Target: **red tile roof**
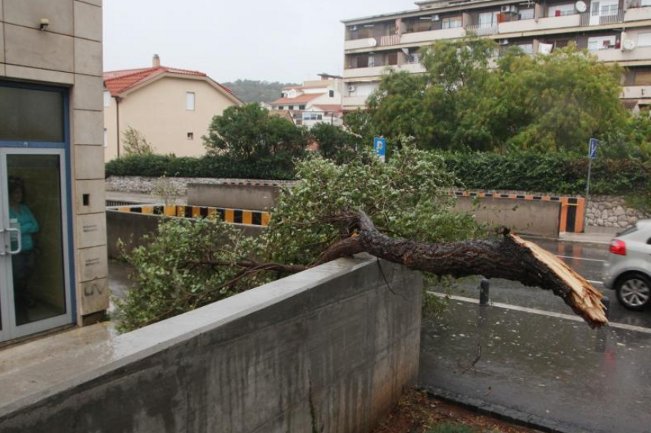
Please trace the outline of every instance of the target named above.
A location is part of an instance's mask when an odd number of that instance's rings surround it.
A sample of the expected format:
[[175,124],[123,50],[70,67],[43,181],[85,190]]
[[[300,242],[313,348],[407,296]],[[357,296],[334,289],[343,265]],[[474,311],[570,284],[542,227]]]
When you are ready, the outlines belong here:
[[303,103],[308,102],[314,99],[324,95],[324,93],[320,93],[316,94],[302,94],[297,96],[293,98],[281,98],[271,102],[271,105],[288,105],[286,104],[294,105],[299,103]]
[[[205,73],[197,71],[187,70],[162,66],[155,67],[114,71],[110,71],[103,74],[105,86],[113,96],[119,95],[145,81],[155,76],[168,73],[169,74],[194,76],[203,77],[208,77]],[[230,93],[230,89],[220,86]]]

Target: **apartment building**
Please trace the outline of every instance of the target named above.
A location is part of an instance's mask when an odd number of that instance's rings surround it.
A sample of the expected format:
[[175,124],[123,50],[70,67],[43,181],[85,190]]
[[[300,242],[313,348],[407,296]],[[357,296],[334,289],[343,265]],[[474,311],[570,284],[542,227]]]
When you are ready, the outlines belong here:
[[624,68],[622,99],[628,107],[634,109],[651,104],[651,0],[546,0],[538,1],[486,0],[437,0],[416,2],[418,9],[343,21],[345,28],[344,94],[342,102],[345,112],[363,107],[368,96],[377,88],[380,78],[387,68],[415,73],[424,72],[424,68],[419,62],[419,49],[439,40],[457,39],[472,34],[493,39],[502,47],[517,46],[527,53],[548,53],[573,41],[580,48],[587,49],[596,55],[601,62],[621,64]]
[[320,80],[305,81],[302,85],[285,87],[282,91],[281,97],[270,104],[273,112],[286,111],[296,125],[302,125],[309,128],[318,123],[324,122],[339,126],[343,124],[342,97],[343,84],[342,77],[325,74],[319,74]]

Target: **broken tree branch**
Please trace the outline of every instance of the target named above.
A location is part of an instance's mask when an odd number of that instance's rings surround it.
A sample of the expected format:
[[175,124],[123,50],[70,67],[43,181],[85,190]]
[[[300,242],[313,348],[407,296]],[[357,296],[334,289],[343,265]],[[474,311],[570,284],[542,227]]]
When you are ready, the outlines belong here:
[[425,271],[439,275],[451,275],[455,277],[474,275],[482,275],[488,278],[500,278],[517,281],[529,286],[535,286],[549,290],[561,298],[592,327],[604,325],[607,321],[601,301],[602,295],[584,278],[552,254],[534,244],[507,232],[497,238],[488,240],[475,240],[432,244],[391,238],[377,231],[369,217],[363,211],[349,217],[357,222],[359,243],[366,252],[389,261],[402,264],[411,269]]

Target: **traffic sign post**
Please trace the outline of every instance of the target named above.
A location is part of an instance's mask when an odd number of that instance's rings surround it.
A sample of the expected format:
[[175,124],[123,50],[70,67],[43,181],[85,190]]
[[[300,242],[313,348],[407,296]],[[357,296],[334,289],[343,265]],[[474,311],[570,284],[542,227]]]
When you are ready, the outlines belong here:
[[386,162],[386,138],[382,137],[374,137],[373,147],[374,149],[374,153],[379,157],[382,162]]
[[585,223],[587,216],[587,208],[589,199],[589,195],[591,172],[591,167],[593,159],[596,159],[597,154],[597,150],[600,143],[596,138],[589,138],[588,155],[589,160],[587,180],[586,187],[586,195],[584,217],[584,230],[585,232],[586,223]]

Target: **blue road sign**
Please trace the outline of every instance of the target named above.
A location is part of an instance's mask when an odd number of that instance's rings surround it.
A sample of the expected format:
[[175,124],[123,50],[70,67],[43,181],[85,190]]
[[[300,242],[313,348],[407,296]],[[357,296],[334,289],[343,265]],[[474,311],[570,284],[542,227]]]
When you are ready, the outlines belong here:
[[597,154],[597,149],[599,145],[599,140],[598,140],[594,138],[590,138],[589,143],[589,158],[591,159],[595,159]]
[[386,138],[382,137],[374,137],[374,140],[373,145],[375,154],[384,162],[385,162],[386,152]]

